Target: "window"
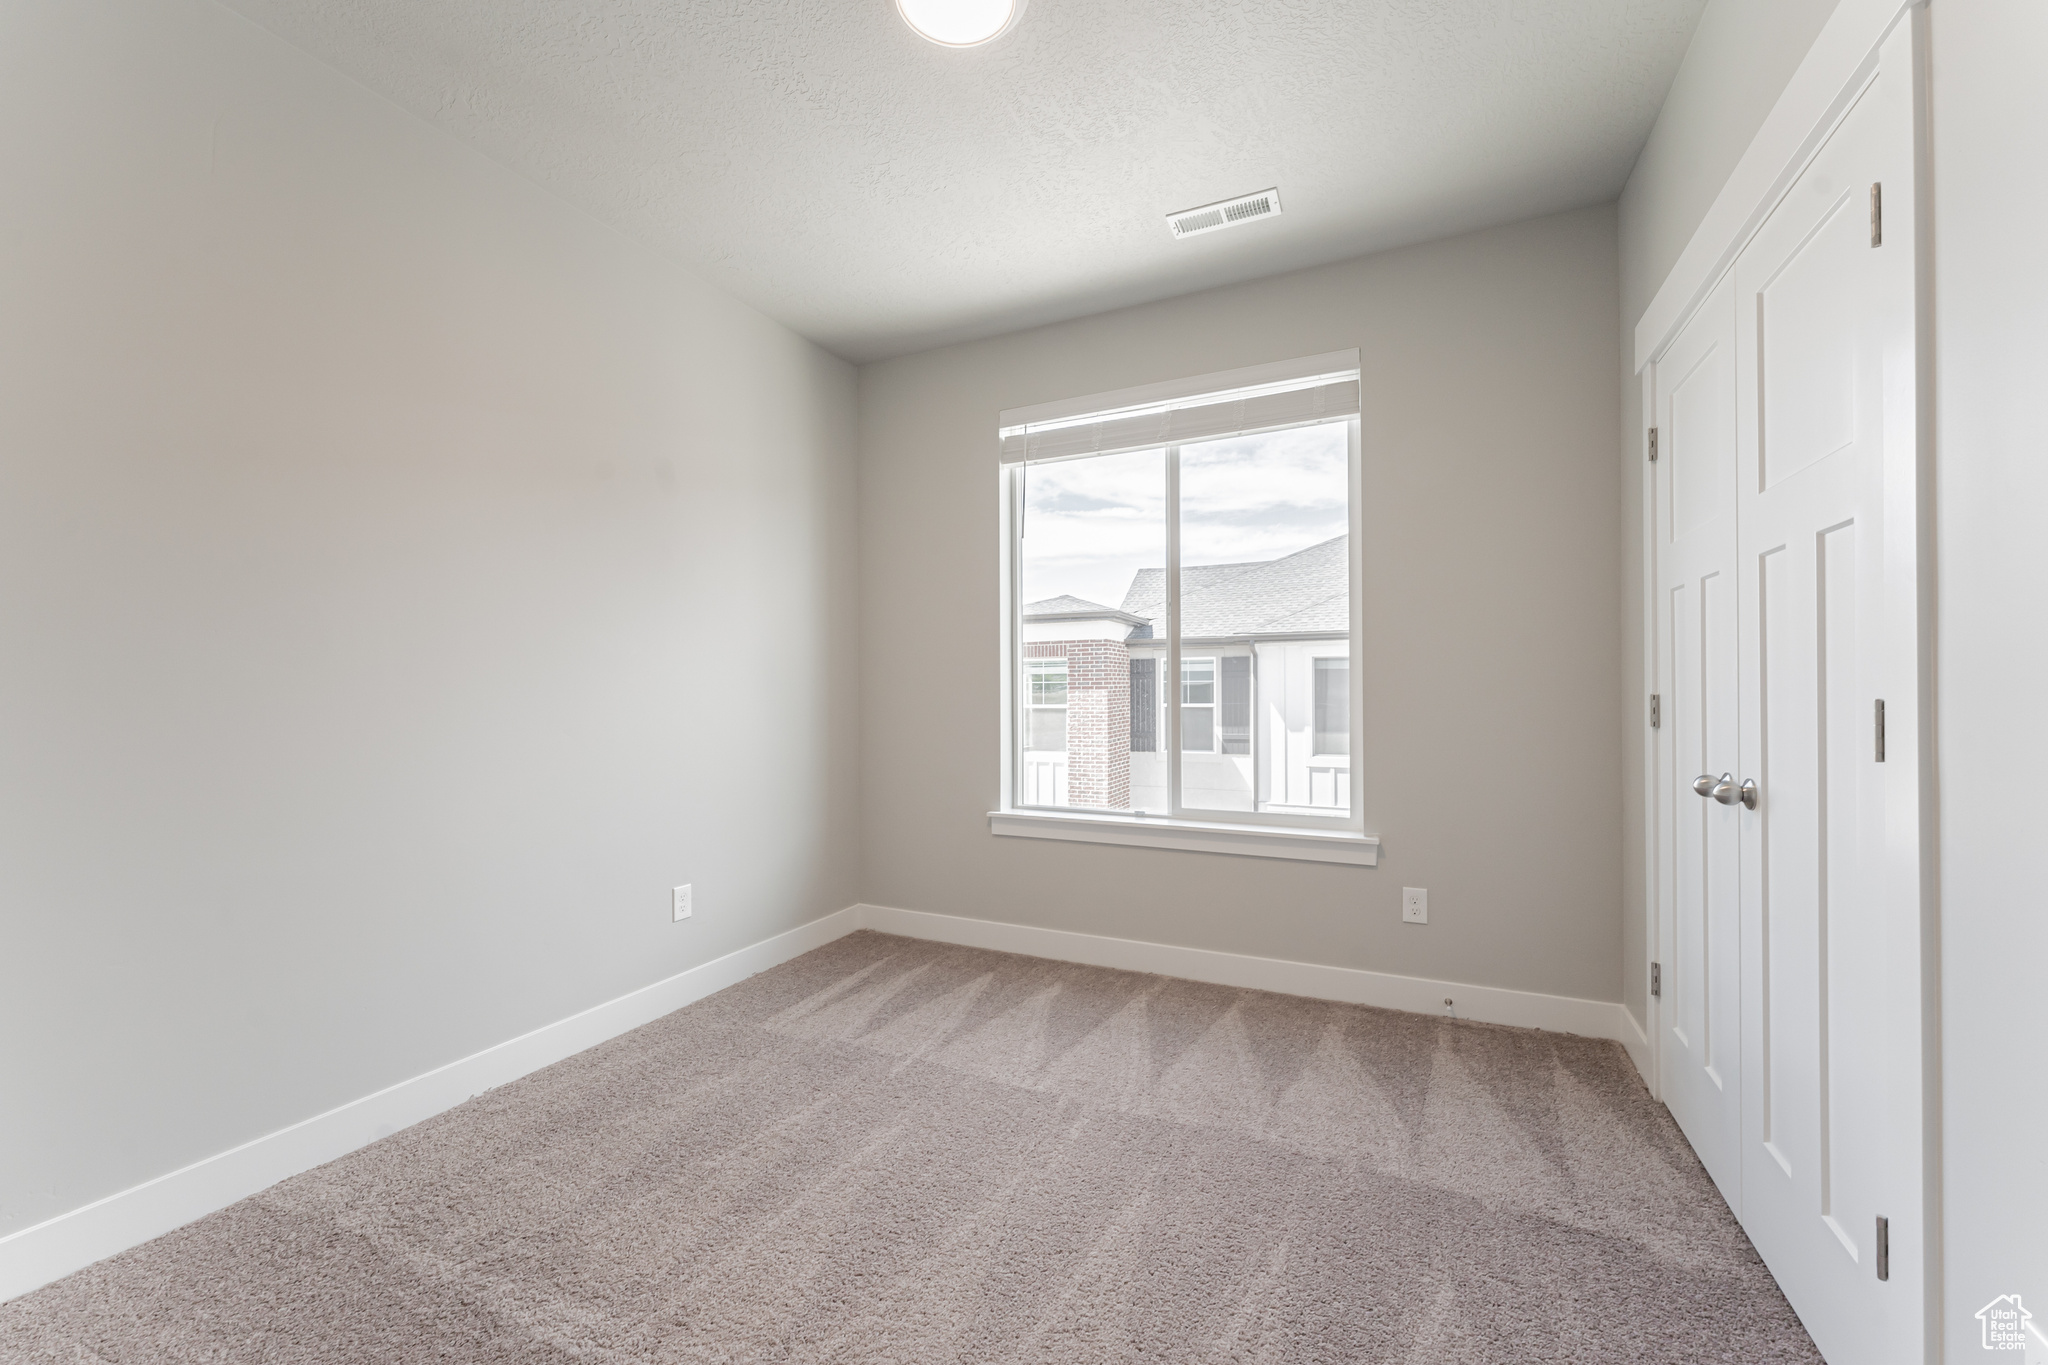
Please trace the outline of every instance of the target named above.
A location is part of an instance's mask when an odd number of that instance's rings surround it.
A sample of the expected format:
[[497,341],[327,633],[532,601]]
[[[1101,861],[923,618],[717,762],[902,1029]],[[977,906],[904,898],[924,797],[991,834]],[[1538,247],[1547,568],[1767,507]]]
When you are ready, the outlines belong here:
[[1220,660],[1221,686],[1219,717],[1220,753],[1241,755],[1250,753],[1251,687],[1251,658],[1247,655],[1225,656]]
[[1183,659],[1181,669],[1181,697],[1182,751],[1209,753],[1215,749],[1215,659]]
[[1067,666],[1065,658],[1027,662],[1025,687],[1027,699],[1025,746],[1029,751],[1064,752],[1067,747]]
[[1314,678],[1313,755],[1349,755],[1349,659],[1318,657],[1313,660]]
[[[1272,834],[1279,855],[1372,861],[1355,809],[1349,740],[1360,702],[1349,686],[1349,658],[1355,653],[1359,439],[1356,356],[1351,353],[1005,414],[1001,435],[1009,692],[1003,724],[1006,783],[999,833],[1038,833],[1028,816],[1075,833],[1077,818],[1111,842],[1157,842],[1160,826]],[[1146,837],[1117,839],[1118,821],[1141,821]],[[1238,851],[1271,852],[1256,838]]]
[[1134,754],[1155,752],[1158,748],[1158,736],[1161,731],[1161,701],[1157,686],[1159,662],[1149,657],[1131,660],[1131,681],[1130,688],[1131,750]]

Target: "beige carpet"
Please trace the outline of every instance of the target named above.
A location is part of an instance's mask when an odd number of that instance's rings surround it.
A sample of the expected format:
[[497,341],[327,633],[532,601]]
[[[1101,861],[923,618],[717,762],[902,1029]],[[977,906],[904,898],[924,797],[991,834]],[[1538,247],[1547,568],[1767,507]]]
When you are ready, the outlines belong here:
[[79,1362],[997,1362],[1813,1362],[1819,1357],[1682,1139],[1613,1044],[1043,962],[862,932],[0,1308],[0,1360]]

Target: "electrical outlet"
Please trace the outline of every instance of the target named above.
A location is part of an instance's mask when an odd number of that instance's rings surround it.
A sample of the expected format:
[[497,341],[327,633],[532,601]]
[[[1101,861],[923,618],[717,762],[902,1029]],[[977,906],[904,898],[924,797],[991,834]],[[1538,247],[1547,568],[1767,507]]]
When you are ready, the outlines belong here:
[[673,921],[681,921],[692,916],[692,886],[687,885],[673,887]]
[[1428,923],[1427,896],[1426,888],[1403,888],[1402,903],[1402,918],[1404,922],[1418,924]]

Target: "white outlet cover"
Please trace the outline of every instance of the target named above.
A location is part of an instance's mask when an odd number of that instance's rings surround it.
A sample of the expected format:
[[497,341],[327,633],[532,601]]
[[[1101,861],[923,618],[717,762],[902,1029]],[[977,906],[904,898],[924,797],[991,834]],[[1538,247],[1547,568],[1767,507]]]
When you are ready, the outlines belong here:
[[692,916],[692,886],[687,884],[673,887],[673,921],[681,921]]
[[1428,923],[1427,892],[1425,888],[1403,888],[1402,901],[1402,919],[1406,923],[1424,924]]

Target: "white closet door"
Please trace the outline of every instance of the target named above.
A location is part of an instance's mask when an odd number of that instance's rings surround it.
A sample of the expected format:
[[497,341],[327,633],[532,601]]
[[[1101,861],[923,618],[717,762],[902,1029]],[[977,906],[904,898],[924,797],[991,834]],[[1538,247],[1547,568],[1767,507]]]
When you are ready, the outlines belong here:
[[1724,280],[1658,362],[1653,381],[1659,457],[1653,466],[1661,711],[1659,812],[1660,1094],[1733,1209],[1742,1208],[1740,1144],[1740,810],[1696,789],[1717,786],[1738,768],[1738,554],[1735,409],[1736,325],[1732,280]]
[[[1825,1355],[1838,1365],[1920,1358],[1918,1257],[1899,1253],[1918,1242],[1917,1122],[1919,1074],[1917,944],[1887,885],[1887,770],[1876,751],[1875,702],[1886,695],[1886,650],[1914,632],[1886,588],[1887,571],[1914,574],[1911,516],[1887,519],[1887,446],[1914,443],[1913,105],[1909,37],[1903,28],[1875,77],[1735,262],[1742,717],[1738,777],[1756,782],[1756,809],[1738,809],[1744,851],[1742,1222]],[[1878,1219],[1889,1219],[1890,1266],[1879,1267]],[[1881,235],[1873,218],[1873,185],[1887,210]]]

